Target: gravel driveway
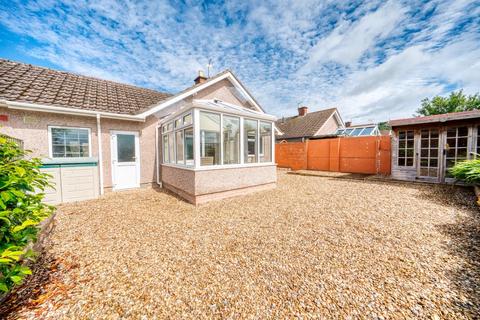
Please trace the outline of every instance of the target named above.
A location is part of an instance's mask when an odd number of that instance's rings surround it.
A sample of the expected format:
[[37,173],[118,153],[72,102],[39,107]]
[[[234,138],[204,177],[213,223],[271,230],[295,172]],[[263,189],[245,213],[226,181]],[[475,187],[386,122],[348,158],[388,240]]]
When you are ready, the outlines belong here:
[[57,319],[176,318],[277,318],[281,317],[350,318],[474,318],[480,315],[479,215],[471,190],[446,186],[419,185],[298,176],[279,171],[278,189],[194,207],[160,190],[141,190],[108,194],[104,199],[62,206],[57,217],[57,223],[47,254],[49,276],[36,291],[36,296],[9,316],[12,317]]

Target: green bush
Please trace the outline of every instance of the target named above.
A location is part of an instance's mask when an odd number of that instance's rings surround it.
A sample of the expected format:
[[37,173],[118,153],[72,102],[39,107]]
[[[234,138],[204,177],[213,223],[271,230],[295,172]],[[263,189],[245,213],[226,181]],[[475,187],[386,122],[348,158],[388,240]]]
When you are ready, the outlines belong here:
[[49,186],[48,180],[49,176],[39,171],[41,164],[40,159],[25,159],[24,156],[30,151],[24,151],[15,143],[8,140],[0,135],[0,293],[9,291],[15,284],[20,284],[27,275],[31,274],[31,270],[22,262],[35,256],[32,250],[27,250],[27,245],[35,241],[39,230],[39,223],[53,213],[54,207],[42,203],[45,187]]
[[480,184],[480,159],[476,159],[474,160],[469,160],[458,162],[454,167],[450,169],[450,173],[458,180],[460,180],[470,184]]

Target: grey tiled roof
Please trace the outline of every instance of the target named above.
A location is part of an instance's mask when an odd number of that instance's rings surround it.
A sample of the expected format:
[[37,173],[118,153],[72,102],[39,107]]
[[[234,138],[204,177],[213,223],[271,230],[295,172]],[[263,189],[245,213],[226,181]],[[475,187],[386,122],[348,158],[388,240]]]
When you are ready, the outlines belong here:
[[57,106],[77,109],[133,115],[145,110],[160,102],[169,98],[171,94],[120,83],[64,72],[3,59],[0,59],[0,100],[16,101]]

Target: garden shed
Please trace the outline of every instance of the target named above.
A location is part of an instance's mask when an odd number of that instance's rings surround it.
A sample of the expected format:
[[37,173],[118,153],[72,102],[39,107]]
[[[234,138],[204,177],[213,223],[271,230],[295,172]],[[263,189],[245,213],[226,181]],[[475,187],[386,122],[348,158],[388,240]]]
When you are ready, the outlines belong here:
[[475,158],[480,151],[480,110],[469,111],[396,120],[389,121],[392,128],[392,170],[391,175],[394,179],[414,181],[422,181],[438,183],[450,183],[454,182],[448,171],[459,161]]

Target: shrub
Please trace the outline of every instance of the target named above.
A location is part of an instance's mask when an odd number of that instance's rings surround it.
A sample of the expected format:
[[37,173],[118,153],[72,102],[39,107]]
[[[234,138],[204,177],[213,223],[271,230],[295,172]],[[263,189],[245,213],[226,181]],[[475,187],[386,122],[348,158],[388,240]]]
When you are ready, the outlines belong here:
[[15,143],[0,135],[0,293],[9,291],[15,284],[20,284],[27,275],[31,274],[31,271],[23,262],[34,257],[33,250],[27,249],[28,244],[35,241],[39,230],[38,224],[52,213],[55,208],[42,203],[45,187],[49,186],[48,180],[49,175],[40,172],[40,158],[27,159],[23,158],[30,151],[24,151]]
[[458,162],[454,167],[450,169],[450,173],[458,180],[460,180],[470,184],[480,184],[480,159],[476,159],[474,160],[469,160]]

